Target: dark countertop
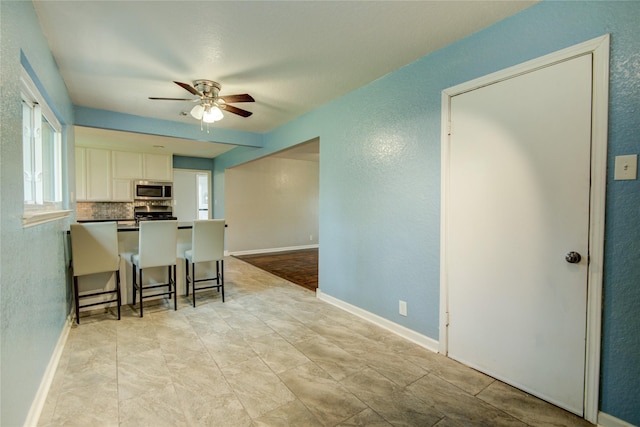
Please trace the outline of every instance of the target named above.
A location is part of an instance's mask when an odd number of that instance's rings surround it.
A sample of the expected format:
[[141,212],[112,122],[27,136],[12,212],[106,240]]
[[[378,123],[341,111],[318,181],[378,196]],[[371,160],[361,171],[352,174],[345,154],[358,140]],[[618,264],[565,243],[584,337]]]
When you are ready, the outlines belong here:
[[[134,224],[118,224],[118,232],[139,231],[139,226]],[[194,223],[190,222],[179,222],[178,225],[178,229],[192,229]]]
[[85,218],[83,219],[79,219],[75,220],[79,223],[96,222],[118,222],[135,221],[135,219],[133,218],[105,219],[99,219]]
[[[110,219],[112,220],[103,219],[101,220],[77,220],[78,223],[97,222],[125,222],[125,223],[117,225],[118,232],[122,232],[139,231],[139,226],[135,224],[135,220],[118,220]],[[194,223],[190,222],[178,222],[178,229],[192,229]],[[68,229],[67,233],[71,232]]]

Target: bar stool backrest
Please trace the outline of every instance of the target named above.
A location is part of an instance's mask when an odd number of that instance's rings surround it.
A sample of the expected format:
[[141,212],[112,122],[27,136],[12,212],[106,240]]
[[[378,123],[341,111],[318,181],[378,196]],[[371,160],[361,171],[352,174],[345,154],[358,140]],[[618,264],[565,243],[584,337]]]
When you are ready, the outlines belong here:
[[91,274],[115,271],[119,269],[119,258],[118,247],[117,226],[116,222],[95,222],[97,223],[70,224],[73,276],[81,276]]
[[192,262],[195,263],[222,260],[224,257],[224,243],[225,219],[212,219],[210,220],[196,220],[193,222],[192,237]]
[[139,268],[142,269],[152,267],[174,265],[176,264],[177,236],[177,220],[160,220],[158,221],[144,221],[139,223],[139,245],[138,249],[139,259]]

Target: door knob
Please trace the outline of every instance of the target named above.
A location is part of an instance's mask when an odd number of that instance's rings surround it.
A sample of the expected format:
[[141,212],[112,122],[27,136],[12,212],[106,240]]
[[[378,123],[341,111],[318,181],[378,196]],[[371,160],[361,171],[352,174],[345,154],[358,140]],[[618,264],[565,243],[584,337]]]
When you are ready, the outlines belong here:
[[579,263],[581,259],[581,255],[577,252],[573,251],[571,251],[566,254],[565,259],[568,263]]

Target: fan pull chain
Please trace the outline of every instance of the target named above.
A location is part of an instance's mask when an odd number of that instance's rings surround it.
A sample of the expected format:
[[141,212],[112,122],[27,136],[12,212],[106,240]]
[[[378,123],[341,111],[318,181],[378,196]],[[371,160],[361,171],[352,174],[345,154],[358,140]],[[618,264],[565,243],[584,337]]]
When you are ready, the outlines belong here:
[[[203,121],[201,118],[201,131],[203,131],[204,130],[203,125]],[[209,131],[209,123],[208,122],[206,126],[207,130],[207,133],[211,133]]]

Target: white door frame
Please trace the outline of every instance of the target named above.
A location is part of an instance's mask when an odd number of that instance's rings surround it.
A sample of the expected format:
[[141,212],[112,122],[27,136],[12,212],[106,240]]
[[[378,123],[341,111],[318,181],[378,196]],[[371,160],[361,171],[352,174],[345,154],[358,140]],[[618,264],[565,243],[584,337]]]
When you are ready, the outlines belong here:
[[442,93],[441,151],[441,223],[439,352],[446,355],[448,351],[448,270],[447,249],[448,235],[447,212],[449,188],[449,161],[450,105],[452,97],[473,90],[589,53],[593,54],[593,77],[590,208],[589,229],[589,248],[587,312],[584,419],[597,424],[599,392],[602,286],[604,250],[605,201],[608,128],[609,45],[609,34],[602,36],[488,75],[445,89]]

